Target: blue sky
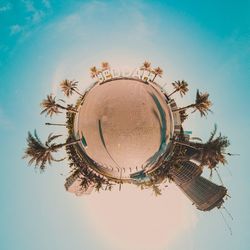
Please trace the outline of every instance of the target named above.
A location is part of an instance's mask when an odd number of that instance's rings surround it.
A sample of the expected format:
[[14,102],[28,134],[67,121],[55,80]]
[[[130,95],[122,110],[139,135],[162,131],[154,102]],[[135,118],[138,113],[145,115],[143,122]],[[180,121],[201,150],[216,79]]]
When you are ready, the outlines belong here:
[[[43,0],[4,1],[0,0],[0,100],[1,170],[0,184],[1,206],[0,249],[6,250],[53,249],[174,249],[201,249],[205,250],[220,249],[249,249],[249,242],[250,172],[247,161],[250,120],[249,110],[250,102],[249,66],[250,22],[248,13],[250,1],[240,1],[173,1],[69,1]],[[234,216],[233,222],[225,215],[234,232],[231,237],[218,210],[207,213],[196,211],[181,193],[166,190],[165,196],[156,201],[152,195],[145,199],[144,194],[135,194],[137,201],[128,199],[131,189],[118,194],[103,194],[95,195],[87,201],[83,198],[77,198],[65,192],[63,185],[65,176],[59,174],[67,175],[66,163],[53,165],[42,175],[27,166],[26,162],[21,159],[25,145],[26,131],[36,128],[43,139],[52,130],[42,125],[48,119],[39,115],[40,110],[39,103],[46,94],[52,92],[59,95],[58,82],[66,77],[80,80],[82,91],[92,83],[87,69],[107,59],[114,67],[127,66],[132,68],[138,66],[146,59],[163,68],[164,76],[162,83],[185,79],[190,85],[191,90],[185,98],[177,99],[180,106],[188,103],[193,100],[197,88],[210,93],[213,104],[213,113],[204,119],[200,119],[198,114],[193,114],[184,126],[188,130],[192,130],[193,134],[206,139],[216,122],[220,131],[229,137],[231,142],[230,151],[240,153],[240,157],[229,158],[227,167],[222,166],[220,172],[232,198],[226,201],[226,206]],[[184,225],[175,226],[176,233],[165,242],[161,236],[153,238],[148,244],[155,244],[155,248],[147,247],[142,241],[146,242],[139,230],[148,227],[148,220],[153,224],[154,213],[145,207],[147,221],[143,219],[138,211],[148,201],[157,212],[157,205],[166,206],[164,210],[176,208],[181,214],[176,215]],[[130,225],[138,229],[138,235],[136,240],[121,226],[98,217],[105,209],[98,209],[103,205],[110,209],[121,209],[121,213],[130,215]],[[166,220],[165,224],[154,228],[166,231],[166,237],[171,234]],[[115,227],[122,232],[115,244],[111,236],[115,233]],[[114,201],[124,202],[134,202],[128,206],[119,207]],[[140,224],[132,219],[134,215],[128,208],[133,207]],[[118,215],[109,213],[109,221],[116,220]],[[163,241],[158,246],[153,240]],[[160,214],[167,218],[171,221],[170,215]],[[156,225],[162,223],[155,218]],[[171,90],[170,83],[165,89]],[[131,245],[123,243],[131,240]],[[107,201],[113,202],[112,207]],[[214,181],[219,183],[215,176]]]

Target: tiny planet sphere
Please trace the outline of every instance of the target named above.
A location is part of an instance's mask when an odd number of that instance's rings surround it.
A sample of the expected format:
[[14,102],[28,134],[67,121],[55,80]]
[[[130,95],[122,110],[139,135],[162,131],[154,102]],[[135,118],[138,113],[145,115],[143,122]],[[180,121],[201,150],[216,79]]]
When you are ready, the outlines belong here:
[[154,83],[146,83],[142,81],[134,79],[116,79],[96,84],[86,93],[84,98],[78,108],[78,112],[74,124],[74,131],[77,136],[83,136],[86,143],[81,145],[87,155],[101,166],[100,170],[104,175],[108,175],[115,178],[128,178],[131,174],[147,168],[152,168],[157,162],[160,156],[168,150],[170,139],[173,133],[173,119],[172,112],[160,87]]

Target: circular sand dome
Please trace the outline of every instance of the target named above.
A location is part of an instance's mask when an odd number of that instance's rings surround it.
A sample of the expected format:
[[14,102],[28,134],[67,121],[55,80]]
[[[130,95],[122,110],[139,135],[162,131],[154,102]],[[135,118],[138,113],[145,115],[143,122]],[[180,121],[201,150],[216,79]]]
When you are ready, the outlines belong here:
[[146,83],[140,80],[123,78],[124,79],[115,79],[102,83],[95,84],[86,94],[81,104],[78,108],[78,112],[74,125],[75,135],[85,137],[86,145],[81,145],[84,149],[87,155],[99,165],[99,171],[105,175],[117,178],[129,178],[131,174],[146,168],[151,168],[156,164],[159,158],[168,148],[168,144],[173,132],[173,120],[171,110],[167,103],[164,95],[156,84],[152,83]]

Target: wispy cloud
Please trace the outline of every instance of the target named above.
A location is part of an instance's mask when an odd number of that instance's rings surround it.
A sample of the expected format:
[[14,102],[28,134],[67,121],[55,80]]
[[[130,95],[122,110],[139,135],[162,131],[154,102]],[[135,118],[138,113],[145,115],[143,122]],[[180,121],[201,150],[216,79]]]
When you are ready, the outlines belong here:
[[3,109],[0,107],[0,129],[4,129],[4,130],[8,129],[12,129],[13,128],[13,124],[11,122],[6,116],[4,113]]
[[23,2],[28,13],[29,12],[30,14],[31,15],[26,18],[31,21],[33,23],[39,23],[45,15],[45,13],[41,10],[37,9],[34,5],[34,2],[29,0],[25,0],[21,1]]
[[12,6],[10,3],[7,3],[7,4],[0,6],[0,12],[5,12],[11,10]]
[[11,26],[10,27],[10,34],[13,35],[14,35],[22,31],[22,29],[23,29],[21,25],[16,24]]
[[51,8],[51,4],[49,0],[42,0],[43,5],[48,9],[50,9]]

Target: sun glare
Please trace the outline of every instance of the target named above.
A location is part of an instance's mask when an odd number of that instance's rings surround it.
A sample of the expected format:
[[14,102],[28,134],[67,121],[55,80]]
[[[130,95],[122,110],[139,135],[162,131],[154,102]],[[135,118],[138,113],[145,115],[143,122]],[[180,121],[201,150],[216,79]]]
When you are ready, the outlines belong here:
[[153,195],[151,190],[141,190],[131,185],[123,185],[121,192],[115,190],[108,192],[95,193],[90,196],[85,197],[84,204],[89,221],[89,225],[92,229],[107,245],[109,249],[129,250],[134,249],[141,249],[145,250],[150,249],[165,249],[181,236],[185,232],[195,227],[197,220],[195,211],[186,198],[174,185],[170,184],[165,190],[165,194],[157,197]]

